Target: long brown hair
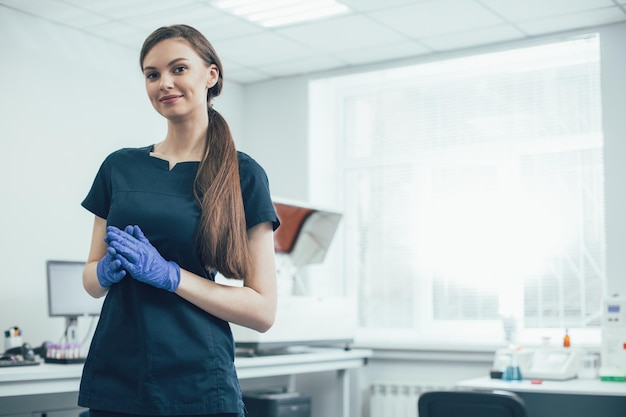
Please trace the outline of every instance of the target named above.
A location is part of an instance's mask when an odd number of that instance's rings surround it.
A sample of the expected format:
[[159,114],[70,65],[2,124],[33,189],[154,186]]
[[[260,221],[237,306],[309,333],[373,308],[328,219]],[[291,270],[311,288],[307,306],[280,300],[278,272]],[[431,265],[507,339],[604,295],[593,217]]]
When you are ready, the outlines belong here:
[[194,194],[201,207],[197,236],[198,252],[207,271],[216,270],[226,277],[230,278],[243,279],[248,272],[250,261],[245,216],[243,205],[239,174],[237,153],[230,129],[226,121],[212,106],[212,99],[220,94],[223,86],[223,69],[220,59],[210,42],[198,30],[186,25],[173,25],[159,28],[147,37],[140,52],[140,65],[143,69],[143,62],[148,52],[158,43],[166,39],[181,38],[187,41],[201,58],[209,65],[213,64],[218,68],[219,74],[217,83],[207,91],[207,97],[209,121],[204,155],[197,172],[194,184]]

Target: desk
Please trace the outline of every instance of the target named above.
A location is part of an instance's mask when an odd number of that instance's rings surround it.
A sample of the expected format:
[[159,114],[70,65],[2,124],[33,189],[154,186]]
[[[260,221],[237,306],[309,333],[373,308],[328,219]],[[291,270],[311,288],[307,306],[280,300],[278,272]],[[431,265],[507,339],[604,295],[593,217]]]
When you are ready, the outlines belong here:
[[455,385],[460,388],[486,390],[502,390],[514,392],[524,399],[529,417],[557,417],[561,416],[574,417],[622,417],[626,415],[626,383],[576,379],[565,381],[544,381],[540,384],[532,384],[529,380],[517,381],[506,381],[486,377],[460,381]]
[[[31,416],[32,411],[45,413],[43,402],[53,402],[52,407],[59,409],[64,403],[69,408],[76,407],[77,397],[83,365],[43,364],[37,366],[0,368],[0,416]],[[342,401],[342,411],[340,415],[344,417],[350,417],[350,397],[348,370],[363,366],[372,354],[372,350],[362,349],[349,350],[326,348],[308,348],[294,353],[249,357],[237,357],[235,363],[239,379],[257,378],[284,375],[292,376],[298,374],[333,371],[337,371],[340,378]],[[41,401],[30,401],[39,396]],[[54,414],[47,412],[49,417]]]

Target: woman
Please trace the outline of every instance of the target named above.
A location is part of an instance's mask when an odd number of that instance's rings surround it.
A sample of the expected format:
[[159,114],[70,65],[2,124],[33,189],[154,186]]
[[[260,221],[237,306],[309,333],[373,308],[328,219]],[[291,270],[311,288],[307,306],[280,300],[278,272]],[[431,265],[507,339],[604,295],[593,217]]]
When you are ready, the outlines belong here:
[[[145,41],[140,56],[148,96],[156,111],[167,119],[167,135],[163,141],[143,148],[119,150],[106,157],[82,205],[95,215],[90,252],[83,276],[84,287],[94,298],[107,295],[84,368],[78,404],[89,408],[91,416],[176,415],[244,416],[243,405],[234,365],[234,345],[228,321],[263,332],[273,324],[276,306],[276,282],[274,258],[273,231],[280,225],[271,201],[266,173],[252,158],[236,150],[227,123],[212,107],[212,98],[220,94],[223,82],[221,62],[211,45],[201,33],[185,24],[156,29]],[[223,286],[213,282],[217,270],[225,276],[243,280],[243,286]]]

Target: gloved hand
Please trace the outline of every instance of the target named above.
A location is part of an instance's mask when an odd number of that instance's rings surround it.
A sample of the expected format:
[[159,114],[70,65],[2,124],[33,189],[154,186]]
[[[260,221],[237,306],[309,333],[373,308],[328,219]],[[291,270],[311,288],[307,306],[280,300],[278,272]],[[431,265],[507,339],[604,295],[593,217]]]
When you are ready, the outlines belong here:
[[114,248],[109,247],[105,256],[99,261],[98,261],[96,270],[98,281],[102,287],[107,288],[123,279],[126,275],[126,271],[122,268],[122,264],[120,260],[116,259],[116,252]]
[[120,261],[123,268],[134,278],[145,283],[152,285],[158,288],[174,292],[177,288],[180,282],[180,267],[174,261],[166,261],[152,245],[138,226],[127,226],[124,231],[110,225],[107,229],[107,239],[110,245],[116,252],[116,259]]

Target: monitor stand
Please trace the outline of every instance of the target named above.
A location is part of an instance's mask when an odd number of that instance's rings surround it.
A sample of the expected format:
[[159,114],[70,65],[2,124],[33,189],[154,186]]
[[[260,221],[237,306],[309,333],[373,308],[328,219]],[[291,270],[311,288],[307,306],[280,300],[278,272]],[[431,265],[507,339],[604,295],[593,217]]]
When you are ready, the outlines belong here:
[[74,344],[79,344],[78,337],[78,317],[66,317],[66,337],[67,343]]

